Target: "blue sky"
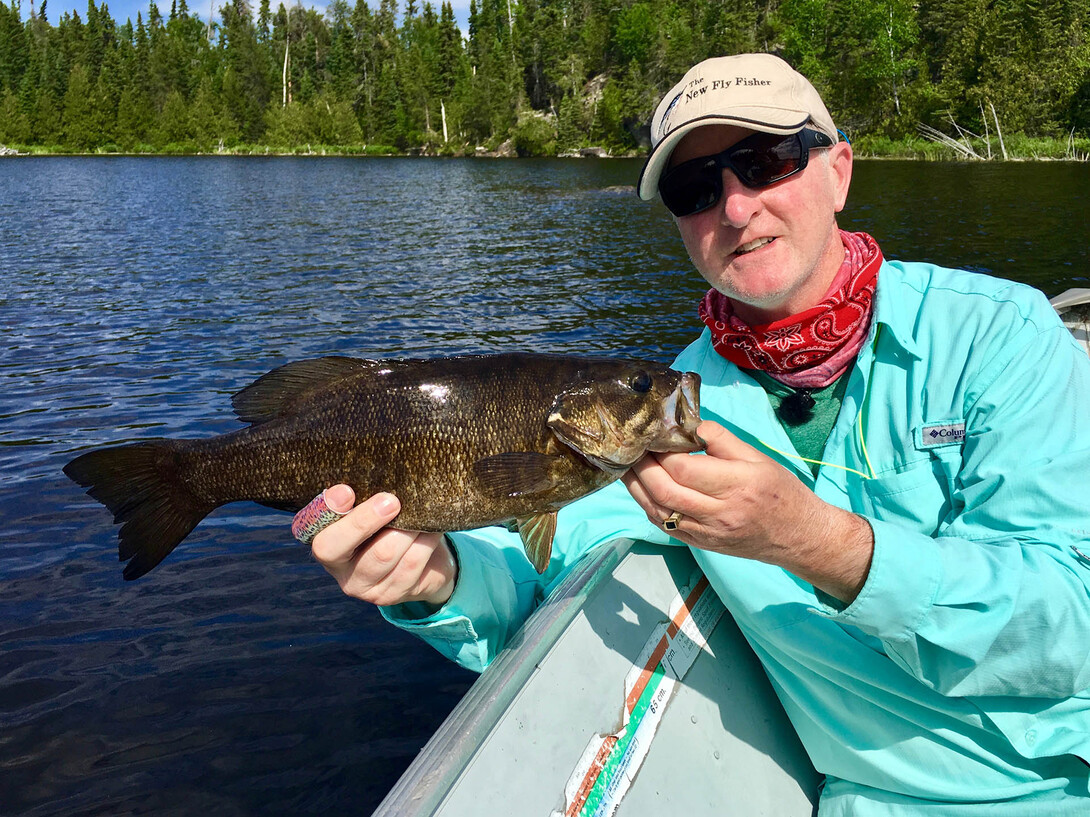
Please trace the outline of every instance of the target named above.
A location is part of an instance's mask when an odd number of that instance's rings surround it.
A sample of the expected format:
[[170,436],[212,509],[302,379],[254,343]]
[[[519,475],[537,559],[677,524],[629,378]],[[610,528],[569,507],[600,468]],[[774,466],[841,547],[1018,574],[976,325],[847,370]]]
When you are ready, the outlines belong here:
[[[135,23],[138,12],[142,13],[146,21],[149,0],[106,0],[111,16],[121,24],[129,17]],[[82,19],[86,19],[87,0],[48,0],[47,15],[49,22],[55,25],[65,12],[77,11]],[[191,12],[196,12],[202,19],[206,20],[213,2],[216,9],[216,16],[218,20],[218,8],[226,4],[224,0],[187,0]],[[452,5],[455,16],[463,33],[468,31],[468,20],[469,0],[453,0]],[[162,14],[166,16],[169,12],[172,0],[155,0]],[[20,0],[22,7],[22,19],[27,19],[30,14],[31,0]],[[327,2],[303,2],[302,5],[324,11]],[[442,0],[432,0],[433,6],[438,10]],[[274,10],[279,4],[280,0],[269,0]],[[373,8],[377,8],[380,0],[374,0],[368,4]],[[40,8],[41,0],[33,0],[36,9]],[[354,5],[355,0],[349,0],[349,6]],[[422,7],[424,2],[419,2],[417,7]],[[252,4],[257,7],[257,0]],[[405,3],[401,0],[400,7]],[[100,6],[102,0],[97,0]]]

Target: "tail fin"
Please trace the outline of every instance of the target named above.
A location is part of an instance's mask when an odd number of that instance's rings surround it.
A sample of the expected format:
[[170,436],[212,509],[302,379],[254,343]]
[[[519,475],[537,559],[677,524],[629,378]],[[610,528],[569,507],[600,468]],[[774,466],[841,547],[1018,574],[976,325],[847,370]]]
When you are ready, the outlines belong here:
[[107,507],[114,515],[114,523],[122,525],[119,534],[119,560],[128,562],[122,574],[126,580],[137,579],[156,567],[215,506],[198,501],[186,487],[180,475],[182,462],[180,444],[170,441],[156,441],[91,451],[72,460],[63,469],[67,476],[88,489],[87,493]]

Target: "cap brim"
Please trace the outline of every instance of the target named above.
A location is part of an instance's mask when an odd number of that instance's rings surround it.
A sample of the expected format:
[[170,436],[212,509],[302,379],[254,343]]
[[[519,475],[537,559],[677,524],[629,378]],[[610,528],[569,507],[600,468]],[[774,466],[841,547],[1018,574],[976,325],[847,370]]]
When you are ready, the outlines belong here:
[[666,169],[673,150],[688,133],[699,127],[718,124],[735,125],[749,130],[786,135],[800,131],[810,121],[810,114],[802,111],[786,111],[782,109],[769,109],[755,108],[751,110],[738,111],[730,115],[710,114],[687,122],[669,133],[652,151],[641,173],[637,186],[638,195],[642,200],[651,201],[658,195],[658,183],[662,173]]

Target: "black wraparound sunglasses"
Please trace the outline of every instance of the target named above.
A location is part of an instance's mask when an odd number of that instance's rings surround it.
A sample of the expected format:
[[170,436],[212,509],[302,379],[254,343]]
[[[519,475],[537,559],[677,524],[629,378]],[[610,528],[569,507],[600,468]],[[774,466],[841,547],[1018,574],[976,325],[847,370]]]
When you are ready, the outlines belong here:
[[747,188],[761,188],[782,180],[802,171],[807,166],[810,149],[831,147],[834,141],[825,133],[810,129],[804,129],[796,133],[785,136],[775,134],[759,133],[744,139],[720,153],[686,161],[664,172],[659,181],[659,192],[665,206],[677,217],[692,215],[714,206],[723,194],[722,168],[729,168]]

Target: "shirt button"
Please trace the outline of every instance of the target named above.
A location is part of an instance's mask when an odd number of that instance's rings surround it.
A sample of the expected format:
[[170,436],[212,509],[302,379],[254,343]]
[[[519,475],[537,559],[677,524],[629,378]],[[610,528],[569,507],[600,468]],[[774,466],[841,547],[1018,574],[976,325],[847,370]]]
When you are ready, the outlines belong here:
[[1033,729],[1029,729],[1025,734],[1025,740],[1027,745],[1032,746],[1036,743],[1037,739],[1037,732]]

